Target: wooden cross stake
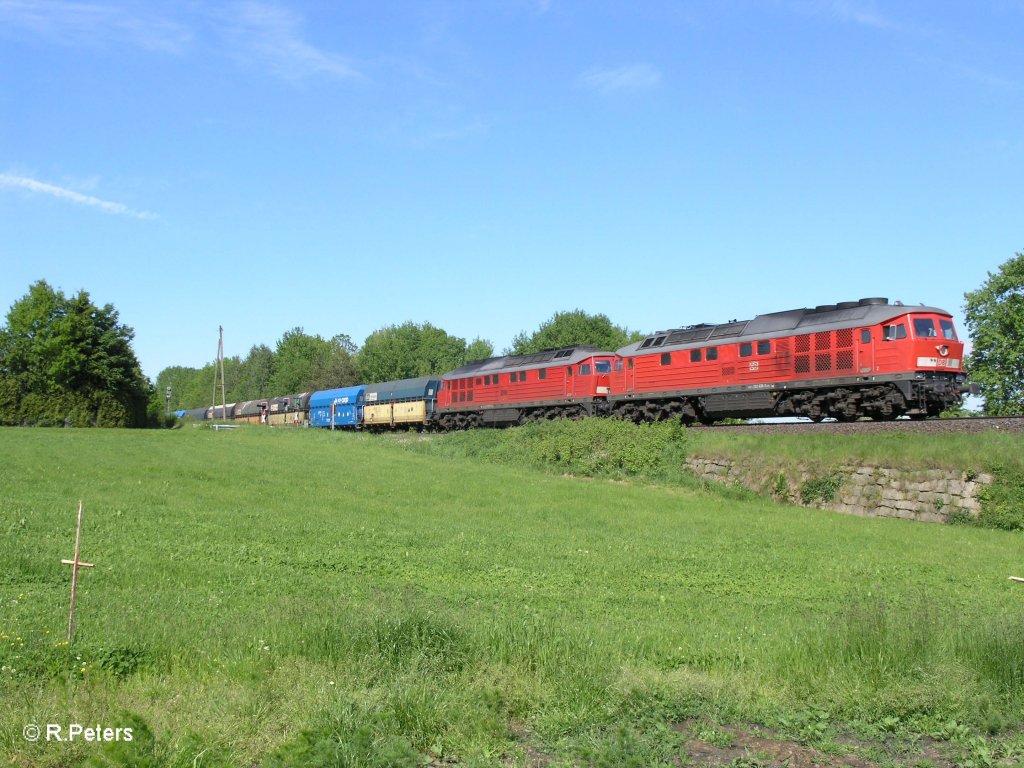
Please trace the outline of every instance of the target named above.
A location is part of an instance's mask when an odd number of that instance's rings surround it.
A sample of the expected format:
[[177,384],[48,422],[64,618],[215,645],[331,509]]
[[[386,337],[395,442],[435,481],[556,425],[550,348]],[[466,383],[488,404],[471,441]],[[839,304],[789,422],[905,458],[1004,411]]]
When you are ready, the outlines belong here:
[[72,577],[69,620],[67,640],[70,644],[72,638],[74,623],[75,600],[79,567],[94,567],[94,564],[80,561],[79,558],[83,505],[80,499],[78,509],[75,548],[73,560],[62,560],[62,564],[72,565]]

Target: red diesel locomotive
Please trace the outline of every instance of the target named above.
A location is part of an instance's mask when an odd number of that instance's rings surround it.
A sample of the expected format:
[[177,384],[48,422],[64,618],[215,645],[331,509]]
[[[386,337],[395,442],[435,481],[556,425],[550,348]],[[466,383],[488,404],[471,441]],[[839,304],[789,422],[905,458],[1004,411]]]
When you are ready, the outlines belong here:
[[727,418],[805,416],[817,422],[829,416],[844,421],[865,417],[886,420],[905,415],[919,420],[959,404],[967,389],[962,350],[949,312],[929,306],[910,307],[881,298],[869,299],[761,315],[747,321],[696,325],[656,333],[613,353],[586,346],[546,351],[531,355],[498,357],[473,363],[443,376],[438,396],[437,426],[443,429],[512,425],[534,420],[610,414],[637,422],[671,418],[708,423]]
[[850,421],[862,417],[886,420],[904,415],[920,420],[958,404],[966,390],[962,343],[958,340],[949,312],[929,306],[909,307],[880,298],[869,299],[761,315],[749,321],[698,325],[656,333],[617,352],[624,364],[617,367],[608,401],[611,413],[636,421],[680,417],[686,422],[710,422],[729,417],[805,416],[817,422],[827,417]]
[[437,424],[442,429],[461,429],[482,426],[504,426],[545,419],[571,418],[608,413],[607,398],[611,391],[610,383],[616,356],[592,346],[580,346],[519,356],[503,356],[475,362],[442,376],[437,405]]

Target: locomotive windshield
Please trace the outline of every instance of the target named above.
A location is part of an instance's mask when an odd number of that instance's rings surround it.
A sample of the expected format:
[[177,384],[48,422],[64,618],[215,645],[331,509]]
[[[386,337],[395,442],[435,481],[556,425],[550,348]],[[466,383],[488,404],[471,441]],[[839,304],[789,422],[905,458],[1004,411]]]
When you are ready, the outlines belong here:
[[913,321],[914,333],[916,338],[936,338],[937,334],[934,320],[930,318],[915,318]]
[[606,374],[611,373],[612,369],[612,365],[611,361],[607,360],[596,360],[595,363],[595,369],[596,373],[601,374]]
[[939,319],[938,324],[939,330],[936,329],[936,322],[931,318],[914,318],[913,323],[914,333],[915,337],[920,339],[935,338],[941,337],[946,340],[954,341],[958,340],[952,321],[948,319]]

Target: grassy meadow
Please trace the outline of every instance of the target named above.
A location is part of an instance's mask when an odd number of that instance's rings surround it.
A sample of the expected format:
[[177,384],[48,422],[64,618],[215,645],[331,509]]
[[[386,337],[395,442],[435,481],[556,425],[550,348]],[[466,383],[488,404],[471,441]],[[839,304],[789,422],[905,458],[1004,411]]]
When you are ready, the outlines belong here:
[[[1012,765],[1024,757],[1024,587],[1006,579],[1024,571],[1020,532],[857,518],[788,506],[659,474],[656,461],[675,462],[697,436],[670,434],[657,461],[627,448],[620,465],[657,478],[579,477],[538,470],[532,461],[484,461],[457,436],[386,438],[305,430],[245,428],[227,433],[187,427],[171,431],[0,429],[0,763],[21,766],[149,766],[686,765],[689,739],[729,740],[725,727],[760,728],[838,756],[853,752],[880,765]],[[22,729],[33,722],[133,727],[132,744],[29,743]],[[65,645],[71,558],[77,500],[85,500],[81,559],[97,565],[80,573],[75,641]],[[638,431],[631,445],[659,445],[650,432]],[[774,765],[753,753],[735,766]],[[933,740],[946,761],[922,749]]]

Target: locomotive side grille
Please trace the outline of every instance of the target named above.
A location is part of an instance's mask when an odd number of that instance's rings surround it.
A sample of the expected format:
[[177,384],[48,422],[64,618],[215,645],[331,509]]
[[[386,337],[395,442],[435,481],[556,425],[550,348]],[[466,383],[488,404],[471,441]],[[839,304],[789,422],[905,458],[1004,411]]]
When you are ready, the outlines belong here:
[[841,348],[848,348],[853,346],[853,340],[854,338],[852,329],[841,329],[836,331],[836,347]]
[[795,373],[810,373],[810,359],[809,355],[797,355],[795,358]]
[[854,356],[852,350],[838,351],[836,357],[836,369],[842,371],[852,370],[854,366]]
[[722,375],[727,377],[735,374],[735,366],[722,366]]
[[796,337],[795,342],[796,342],[795,349],[796,353],[806,353],[810,351],[810,334],[805,334]]
[[[829,350],[831,347],[831,333],[827,331],[819,332],[814,334],[815,340],[815,350],[818,351]],[[818,370],[823,370],[819,368]]]
[[822,372],[831,370],[832,366],[832,361],[831,354],[827,353],[817,353],[814,355],[815,361],[815,372]]

